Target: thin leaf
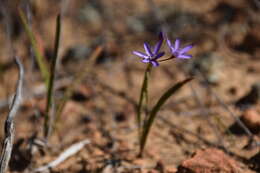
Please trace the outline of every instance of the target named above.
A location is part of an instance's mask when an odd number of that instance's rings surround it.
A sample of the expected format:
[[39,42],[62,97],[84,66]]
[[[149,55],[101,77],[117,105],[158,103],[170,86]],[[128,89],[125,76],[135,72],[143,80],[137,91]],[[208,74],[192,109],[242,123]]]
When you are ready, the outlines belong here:
[[52,58],[51,62],[50,77],[48,85],[47,101],[46,108],[46,112],[44,126],[44,135],[46,138],[50,135],[53,124],[53,121],[50,121],[52,119],[53,120],[53,116],[51,119],[50,115],[50,109],[53,103],[53,91],[55,75],[56,64],[58,56],[59,45],[60,41],[61,25],[61,17],[59,14],[56,19],[56,31],[55,38],[54,51],[54,55]]
[[37,43],[34,35],[28,23],[27,22],[26,17],[22,10],[19,7],[18,9],[19,15],[23,26],[27,35],[28,36],[30,41],[32,45],[33,50],[35,54],[36,59],[40,69],[41,74],[44,79],[47,88],[48,85],[49,75],[47,64],[44,59],[42,55],[37,46]]
[[156,104],[153,108],[146,123],[144,125],[142,135],[141,137],[140,150],[139,156],[142,156],[143,150],[145,146],[148,135],[155,118],[162,105],[174,94],[181,88],[182,88],[183,85],[192,80],[192,78],[189,78],[185,80],[178,83],[174,85],[163,94],[160,98]]
[[148,97],[147,89],[148,87],[148,82],[149,74],[151,70],[151,64],[148,64],[144,74],[144,77],[142,86],[140,94],[139,101],[137,109],[137,115],[136,119],[137,119],[139,138],[141,137],[141,127],[142,115],[141,117],[143,105],[143,100],[145,99],[147,103]]

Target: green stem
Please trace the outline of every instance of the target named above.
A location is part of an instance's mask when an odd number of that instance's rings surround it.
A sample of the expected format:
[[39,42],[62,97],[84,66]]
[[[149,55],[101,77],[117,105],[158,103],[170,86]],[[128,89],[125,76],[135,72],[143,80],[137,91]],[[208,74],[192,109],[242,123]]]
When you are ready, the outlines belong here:
[[140,151],[138,156],[141,157],[147,140],[148,135],[150,131],[152,125],[158,112],[164,103],[175,93],[183,86],[188,82],[192,80],[192,78],[189,78],[185,80],[178,83],[174,85],[163,94],[158,101],[151,111],[151,112],[147,121],[143,126],[142,137],[141,135],[140,146]]
[[171,57],[164,59],[159,59],[158,62],[162,62],[165,61],[176,58],[173,54]]
[[[53,95],[53,91],[55,75],[56,64],[58,56],[58,52],[60,40],[61,26],[61,17],[59,14],[56,19],[56,31],[55,38],[54,51],[54,55],[51,61],[50,77],[48,85],[47,101],[46,106],[46,112],[44,126],[45,130],[44,131],[44,135],[46,139],[50,136],[52,130],[53,124],[53,119],[55,118],[50,116],[50,110],[53,103],[54,105]],[[54,116],[54,115],[55,114],[51,115]]]
[[139,140],[141,140],[142,126],[142,116],[143,102],[145,98],[146,109],[147,108],[148,98],[148,85],[149,75],[151,71],[152,67],[151,64],[148,64],[146,69],[144,75],[142,86],[140,94],[139,101],[137,109],[137,114],[136,119],[137,119]]

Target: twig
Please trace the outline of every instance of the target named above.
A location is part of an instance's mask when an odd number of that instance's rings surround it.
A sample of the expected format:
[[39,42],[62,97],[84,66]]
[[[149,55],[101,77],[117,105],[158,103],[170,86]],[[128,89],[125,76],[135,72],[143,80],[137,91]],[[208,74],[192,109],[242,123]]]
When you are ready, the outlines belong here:
[[15,59],[19,69],[19,75],[16,90],[13,101],[11,105],[10,110],[8,114],[7,118],[5,122],[5,137],[2,150],[0,164],[0,173],[2,173],[6,172],[10,159],[12,151],[13,145],[14,135],[15,131],[14,124],[14,119],[22,101],[22,91],[24,76],[24,70],[23,66],[20,61],[18,57],[15,57]]
[[41,172],[55,167],[70,157],[75,154],[82,149],[85,145],[90,143],[91,142],[87,139],[84,140],[79,142],[75,144],[74,144],[71,146],[58,156],[58,158],[51,162],[41,167],[35,169],[31,172]]

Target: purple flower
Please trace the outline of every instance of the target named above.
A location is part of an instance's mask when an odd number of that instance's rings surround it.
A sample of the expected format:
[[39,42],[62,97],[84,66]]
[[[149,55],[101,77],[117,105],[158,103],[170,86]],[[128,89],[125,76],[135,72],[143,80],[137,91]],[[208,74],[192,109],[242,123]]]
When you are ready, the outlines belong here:
[[159,63],[156,61],[166,53],[162,52],[159,52],[162,45],[164,39],[163,38],[162,33],[160,33],[159,36],[159,40],[155,46],[154,47],[152,51],[152,49],[148,43],[144,43],[144,48],[146,53],[144,53],[137,51],[133,51],[133,55],[134,54],[140,57],[140,58],[144,58],[142,60],[143,63],[151,63],[154,67],[159,66]]
[[180,39],[176,39],[174,44],[173,46],[171,42],[168,38],[167,40],[167,43],[170,49],[172,54],[175,58],[186,59],[192,58],[192,55],[186,54],[186,52],[188,52],[193,46],[194,45],[189,45],[183,48],[180,48]]

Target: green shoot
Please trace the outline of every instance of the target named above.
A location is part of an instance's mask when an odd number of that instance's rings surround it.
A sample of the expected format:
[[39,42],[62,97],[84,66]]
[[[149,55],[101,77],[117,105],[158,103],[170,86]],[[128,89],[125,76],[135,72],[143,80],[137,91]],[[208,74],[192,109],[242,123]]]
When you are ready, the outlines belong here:
[[[53,124],[53,117],[50,117],[50,110],[53,103],[53,91],[55,75],[56,64],[58,56],[58,52],[60,40],[61,26],[61,17],[59,14],[56,19],[56,28],[55,39],[54,50],[54,54],[51,61],[50,76],[48,84],[47,100],[46,107],[46,112],[44,126],[44,134],[45,138],[49,138],[48,137],[51,133],[52,128]],[[54,116],[53,114],[52,116]]]
[[44,79],[47,88],[48,84],[49,74],[47,64],[37,45],[37,44],[34,33],[32,31],[28,23],[25,15],[23,11],[19,8],[18,9],[19,14],[22,24],[22,25],[27,35],[28,36],[32,46],[33,50],[35,54],[36,60],[39,66],[41,74]]
[[141,157],[147,140],[148,135],[150,131],[152,125],[158,112],[164,103],[174,94],[188,82],[192,80],[192,78],[189,78],[185,80],[178,83],[174,85],[163,94],[160,98],[156,104],[153,108],[147,120],[148,121],[143,124],[143,129],[141,138],[140,147],[139,157]]

